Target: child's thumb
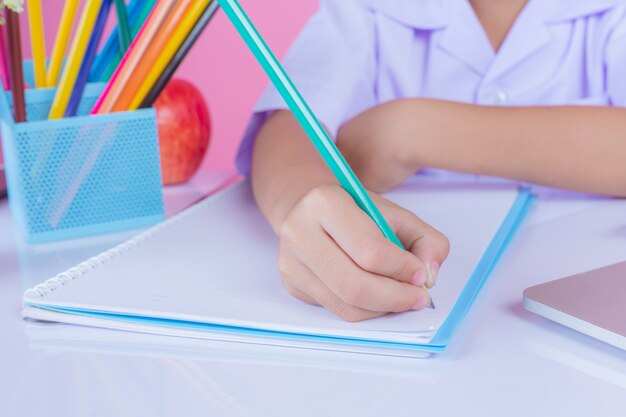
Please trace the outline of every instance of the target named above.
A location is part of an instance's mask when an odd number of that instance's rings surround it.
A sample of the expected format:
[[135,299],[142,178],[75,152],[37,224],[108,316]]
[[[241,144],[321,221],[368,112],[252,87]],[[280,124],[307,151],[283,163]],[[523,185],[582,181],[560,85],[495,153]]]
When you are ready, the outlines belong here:
[[409,250],[421,260],[424,264],[427,277],[426,285],[429,289],[434,285],[438,277],[439,269],[449,254],[450,246],[448,239],[442,234],[434,229],[431,228],[419,238],[415,240]]

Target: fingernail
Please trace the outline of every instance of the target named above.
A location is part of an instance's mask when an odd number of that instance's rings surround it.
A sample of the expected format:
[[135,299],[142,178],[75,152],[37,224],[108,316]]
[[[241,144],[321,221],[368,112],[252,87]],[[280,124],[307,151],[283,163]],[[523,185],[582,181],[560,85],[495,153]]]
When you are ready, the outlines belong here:
[[440,266],[437,262],[434,262],[428,266],[426,275],[427,273],[426,287],[428,288],[432,288],[435,284],[437,280],[438,275]]
[[418,286],[422,286],[427,282],[426,273],[423,269],[417,271],[411,280],[411,284]]

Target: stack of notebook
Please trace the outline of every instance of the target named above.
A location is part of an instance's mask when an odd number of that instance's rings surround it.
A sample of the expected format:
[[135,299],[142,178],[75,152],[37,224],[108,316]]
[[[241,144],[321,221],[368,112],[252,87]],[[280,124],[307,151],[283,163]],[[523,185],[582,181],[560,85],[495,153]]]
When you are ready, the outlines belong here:
[[305,304],[291,297],[282,287],[277,266],[277,239],[255,205],[249,183],[243,182],[203,201],[162,224],[27,291],[24,297],[24,316],[31,319],[175,336],[308,348],[408,356],[423,356],[425,352],[440,352],[446,347],[499,257],[514,234],[530,204],[530,196],[512,184],[461,183],[442,184],[416,178],[389,194],[388,198],[411,210],[448,236],[451,242],[451,253],[441,270],[437,285],[431,292],[437,309],[396,314],[358,323],[346,323],[322,308]]

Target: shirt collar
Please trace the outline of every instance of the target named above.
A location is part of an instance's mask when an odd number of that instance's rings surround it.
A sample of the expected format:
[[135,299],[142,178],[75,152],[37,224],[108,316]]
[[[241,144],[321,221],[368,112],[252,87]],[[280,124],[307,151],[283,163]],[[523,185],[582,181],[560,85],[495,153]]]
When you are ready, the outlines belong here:
[[370,9],[395,20],[408,26],[419,29],[430,30],[439,29],[445,27],[448,23],[450,0],[370,0]]
[[408,26],[421,30],[437,30],[444,29],[438,42],[438,46],[482,76],[485,82],[489,82],[501,76],[524,59],[537,51],[550,41],[552,37],[549,27],[551,23],[557,23],[603,12],[619,5],[626,5],[626,0],[530,0],[520,14],[496,57],[480,24],[467,0],[369,0],[370,9],[385,16]]
[[626,0],[545,0],[536,6],[543,9],[543,13],[545,17],[545,22],[550,23],[556,23],[601,13],[620,5],[626,5]]
[[[394,19],[406,25],[417,29],[428,30],[442,29],[449,25],[451,18],[451,6],[460,1],[465,2],[469,0],[369,0],[370,9]],[[542,0],[533,6],[541,11],[540,16],[544,22],[549,23],[571,20],[605,11],[619,5],[626,5],[626,0]]]

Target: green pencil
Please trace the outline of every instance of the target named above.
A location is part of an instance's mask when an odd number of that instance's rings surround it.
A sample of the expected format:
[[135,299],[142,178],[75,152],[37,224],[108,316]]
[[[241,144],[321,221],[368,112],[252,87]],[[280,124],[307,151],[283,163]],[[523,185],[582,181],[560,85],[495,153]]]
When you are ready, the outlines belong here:
[[124,0],[115,0],[115,5],[118,22],[118,27],[120,42],[121,50],[126,52],[131,42],[131,38],[127,15],[126,10],[126,6]]
[[280,64],[252,23],[240,5],[237,0],[218,0],[220,5],[279,92],[341,185],[353,198],[360,208],[366,212],[379,228],[384,236],[400,247],[405,249],[367,193],[362,185],[339,151],[322,125],[302,97]]
[[[131,13],[131,22],[128,24],[132,23],[131,30],[131,38],[135,37],[148,17],[156,2],[156,0],[146,0],[134,17]],[[114,54],[108,62],[99,79],[108,81],[116,69],[123,55],[127,48],[122,51],[121,49],[114,53]]]

